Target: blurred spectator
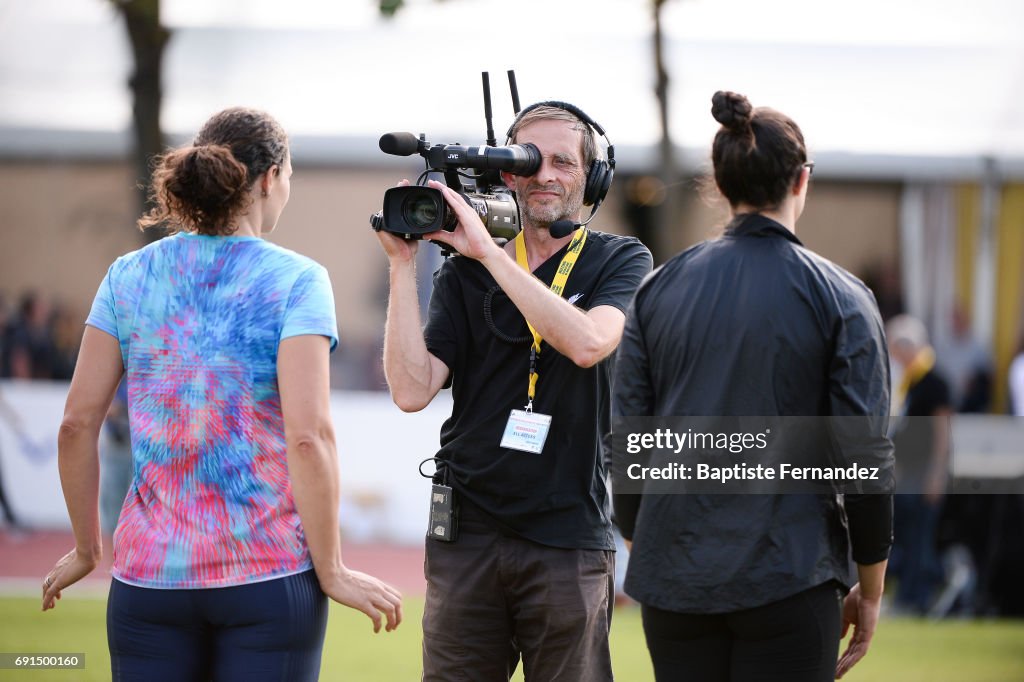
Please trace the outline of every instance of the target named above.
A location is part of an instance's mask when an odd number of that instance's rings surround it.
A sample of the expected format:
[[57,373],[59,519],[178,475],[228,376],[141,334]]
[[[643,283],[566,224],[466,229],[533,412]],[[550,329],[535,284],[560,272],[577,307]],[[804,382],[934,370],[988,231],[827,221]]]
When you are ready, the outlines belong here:
[[881,317],[884,321],[904,312],[904,307],[901,278],[899,268],[895,261],[875,262],[864,269],[862,280],[874,293]]
[[117,389],[104,423],[106,438],[100,453],[100,513],[101,527],[105,535],[112,535],[116,527],[125,498],[132,482],[133,470],[132,452],[130,440],[127,383],[123,378]]
[[936,346],[937,362],[939,369],[949,381],[951,404],[956,412],[965,413],[987,412],[991,402],[993,365],[990,354],[972,334],[969,315],[958,302],[952,312],[952,334],[947,341]]
[[84,318],[72,307],[64,303],[57,303],[49,322],[50,335],[52,347],[52,370],[50,379],[71,380],[76,361],[81,340]]
[[1011,414],[1018,417],[1024,417],[1024,334],[1022,334],[1015,356],[1010,365],[1008,374]]
[[17,316],[11,321],[6,330],[5,335],[3,365],[3,376],[21,379],[49,379],[53,377],[54,348],[50,332],[49,321],[50,307],[46,299],[37,292],[31,291],[24,294],[20,302]]
[[895,602],[896,609],[921,614],[925,613],[942,576],[936,550],[936,533],[941,505],[949,474],[949,417],[952,412],[948,383],[935,369],[935,354],[929,343],[926,329],[920,321],[907,315],[897,315],[886,326],[889,349],[893,360],[903,371],[895,397],[901,406],[893,437],[896,461],[897,491],[894,501],[894,545],[888,572],[898,580]]

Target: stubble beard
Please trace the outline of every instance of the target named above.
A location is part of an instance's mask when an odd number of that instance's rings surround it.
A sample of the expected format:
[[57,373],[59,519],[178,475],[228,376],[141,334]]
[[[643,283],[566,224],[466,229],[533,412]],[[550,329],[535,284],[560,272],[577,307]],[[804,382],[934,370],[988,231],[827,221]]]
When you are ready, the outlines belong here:
[[582,208],[582,191],[578,190],[559,195],[558,200],[553,202],[549,201],[542,203],[534,203],[528,200],[522,204],[523,221],[524,225],[547,229],[554,222],[565,219],[575,221]]

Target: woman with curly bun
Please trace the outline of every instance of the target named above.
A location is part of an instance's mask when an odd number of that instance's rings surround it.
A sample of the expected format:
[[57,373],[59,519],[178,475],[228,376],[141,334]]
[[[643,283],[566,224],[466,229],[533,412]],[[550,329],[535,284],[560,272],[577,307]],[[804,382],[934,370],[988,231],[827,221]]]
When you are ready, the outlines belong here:
[[[653,273],[637,291],[617,357],[613,404],[616,416],[759,417],[816,416],[851,418],[872,425],[859,439],[891,471],[892,449],[885,432],[890,386],[888,358],[880,317],[871,292],[848,272],[801,246],[795,227],[804,207],[812,170],[801,131],[790,118],[769,108],[754,108],[743,95],[719,91],[713,97],[712,115],[721,125],[711,148],[715,183],[730,205],[732,218],[723,235],[682,252]],[[842,675],[865,654],[877,622],[892,531],[892,494],[788,494],[782,489],[763,494],[615,494],[616,516],[624,537],[633,543],[624,590],[640,603],[647,642],[658,681],[823,681]],[[848,649],[838,658],[839,642],[850,624],[856,626]],[[809,450],[824,459],[830,446],[817,439]],[[850,574],[849,555],[856,562],[859,581]]]
[[345,567],[341,556],[337,513],[339,480],[329,401],[328,355],[338,342],[333,296],[326,269],[310,259],[265,241],[289,199],[291,166],[287,137],[278,122],[262,111],[232,107],[210,117],[191,144],[168,152],[159,159],[154,176],[154,209],[140,220],[140,226],[165,225],[171,235],[114,261],[101,283],[88,318],[59,436],[59,468],[76,544],[43,579],[43,610],[52,609],[63,590],[94,570],[103,552],[97,508],[99,469],[96,439],[122,374],[127,384],[134,477],[115,532],[107,621],[113,679],[123,680],[315,680],[318,676],[327,616],[327,597],[368,614],[378,632],[383,617],[390,632],[401,620],[400,594],[380,580]]

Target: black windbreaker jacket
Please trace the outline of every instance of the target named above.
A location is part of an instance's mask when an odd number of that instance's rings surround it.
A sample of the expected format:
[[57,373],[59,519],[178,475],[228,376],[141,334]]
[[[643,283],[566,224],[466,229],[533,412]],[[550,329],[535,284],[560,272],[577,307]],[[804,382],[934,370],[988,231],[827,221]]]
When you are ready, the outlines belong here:
[[[884,433],[884,417],[888,415],[890,384],[888,355],[878,309],[870,289],[842,268],[804,248],[796,236],[782,225],[759,214],[737,215],[721,238],[702,243],[678,255],[648,276],[637,292],[616,358],[612,408],[616,416],[780,415],[785,416],[865,415],[882,418],[883,459],[891,469],[893,453]],[[763,605],[834,579],[852,586],[850,558],[866,565],[887,558],[892,536],[892,495],[738,494],[615,495],[616,520],[624,536],[633,540],[625,591],[637,600],[662,609],[683,612],[720,613]]]

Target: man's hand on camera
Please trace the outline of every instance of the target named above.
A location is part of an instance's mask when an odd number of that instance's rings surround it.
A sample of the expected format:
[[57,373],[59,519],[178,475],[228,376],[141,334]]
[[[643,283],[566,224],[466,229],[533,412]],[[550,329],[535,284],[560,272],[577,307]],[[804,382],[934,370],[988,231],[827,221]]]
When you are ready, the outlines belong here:
[[[411,262],[415,261],[419,243],[419,240],[408,240],[383,230],[376,231],[376,233],[390,262],[394,263]],[[411,183],[406,179],[402,179],[398,184],[399,187],[407,186]]]
[[460,195],[443,183],[431,180],[428,185],[442,192],[450,208],[458,218],[458,224],[454,232],[441,230],[424,235],[424,238],[444,243],[450,246],[462,255],[479,261],[497,255],[504,257],[502,249],[495,243],[478,214]]

